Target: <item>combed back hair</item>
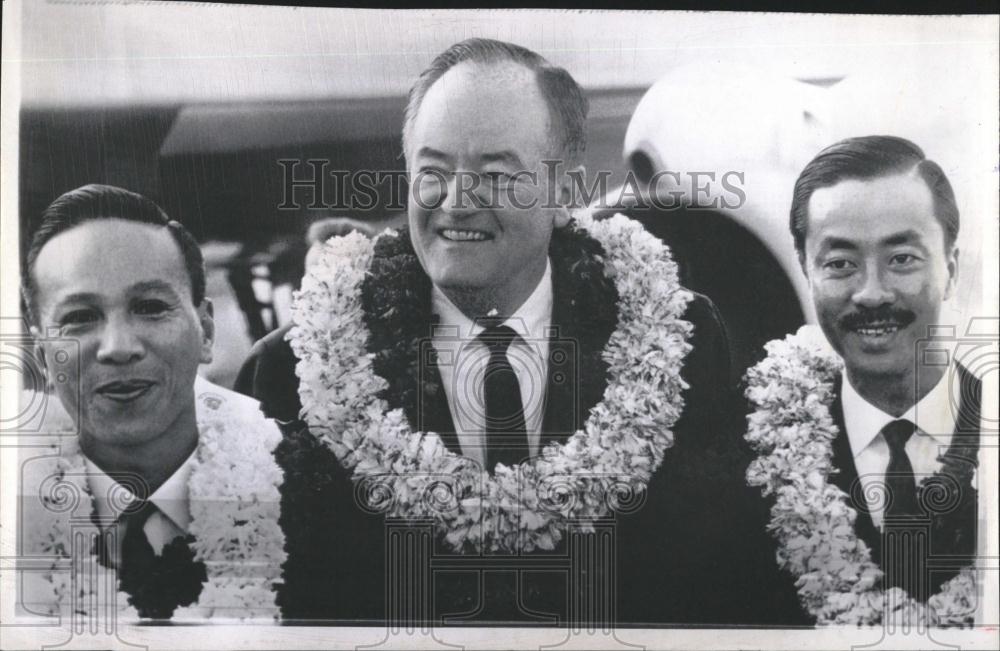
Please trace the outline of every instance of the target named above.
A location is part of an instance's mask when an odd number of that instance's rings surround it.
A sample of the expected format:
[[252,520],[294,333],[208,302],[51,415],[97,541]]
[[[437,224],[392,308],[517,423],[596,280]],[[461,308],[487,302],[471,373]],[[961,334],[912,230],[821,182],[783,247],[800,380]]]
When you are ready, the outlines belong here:
[[98,184],[90,184],[65,193],[52,202],[42,213],[28,247],[22,274],[22,290],[32,323],[38,324],[37,299],[37,288],[34,276],[35,264],[42,249],[53,238],[86,222],[108,219],[118,219],[166,228],[180,249],[190,281],[193,302],[195,306],[200,306],[205,297],[205,271],[202,253],[196,241],[186,228],[178,222],[170,219],[158,205],[142,195],[117,187]]
[[403,140],[404,153],[408,156],[414,123],[425,96],[434,83],[453,67],[464,62],[471,62],[488,65],[509,62],[521,65],[534,72],[538,86],[548,106],[553,130],[553,143],[566,158],[568,163],[578,163],[585,150],[586,140],[584,128],[588,109],[588,102],[581,89],[571,75],[563,68],[555,66],[536,53],[515,44],[483,38],[473,38],[456,43],[437,56],[420,76],[410,91],[404,119]]
[[943,229],[946,249],[950,251],[958,238],[960,218],[953,190],[944,172],[938,164],[927,158],[920,147],[908,140],[892,136],[866,136],[846,139],[826,148],[806,165],[795,184],[790,214],[790,228],[797,252],[803,255],[808,225],[808,206],[811,197],[816,190],[833,186],[845,180],[869,180],[882,177],[915,172],[924,180],[931,192],[935,215]]

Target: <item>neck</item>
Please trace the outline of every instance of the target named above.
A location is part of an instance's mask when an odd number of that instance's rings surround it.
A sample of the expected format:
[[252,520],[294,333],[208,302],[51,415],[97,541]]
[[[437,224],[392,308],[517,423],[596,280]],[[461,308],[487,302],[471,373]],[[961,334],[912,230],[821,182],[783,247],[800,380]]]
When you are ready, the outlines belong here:
[[941,379],[945,371],[944,367],[921,365],[904,373],[890,375],[857,373],[848,368],[847,373],[849,380],[854,388],[864,399],[884,412],[898,418],[905,413],[931,391]]
[[185,412],[161,435],[150,441],[137,445],[110,445],[99,442],[92,437],[81,434],[80,441],[82,452],[103,471],[112,477],[117,473],[127,473],[137,475],[145,481],[149,495],[156,491],[184,462],[196,448],[198,440],[198,431],[196,417],[193,408],[189,413]]

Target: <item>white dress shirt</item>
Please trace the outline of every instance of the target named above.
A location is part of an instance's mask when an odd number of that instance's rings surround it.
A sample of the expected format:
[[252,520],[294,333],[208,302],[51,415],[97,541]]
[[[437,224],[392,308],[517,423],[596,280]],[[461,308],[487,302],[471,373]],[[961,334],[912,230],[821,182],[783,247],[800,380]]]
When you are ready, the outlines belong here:
[[[155,553],[159,555],[164,547],[178,537],[186,534],[191,521],[189,502],[188,481],[194,464],[195,450],[184,462],[148,499],[158,508],[145,522],[143,530]],[[135,495],[127,488],[119,484],[90,460],[86,459],[88,485],[94,498],[96,512],[102,523],[110,521],[119,513],[108,504],[107,497],[114,490],[116,503],[125,503]],[[119,519],[114,525],[120,527],[118,534],[118,547],[114,555],[114,564],[120,556],[120,548],[125,532]]]
[[[873,524],[881,530],[884,510],[881,500],[876,497],[882,493],[872,488],[882,483],[889,461],[890,449],[880,430],[897,418],[884,412],[867,401],[856,391],[844,372],[843,376],[842,403],[845,426],[856,468],[867,500]],[[958,382],[958,375],[951,368],[925,396],[898,419],[904,419],[916,424],[917,429],[907,442],[904,448],[912,466],[917,483],[940,469],[939,455],[944,454],[950,445],[955,430],[957,405],[951,404],[951,397],[960,395],[950,384]]]
[[[475,339],[485,328],[462,313],[440,289],[434,286],[432,294],[432,310],[441,318],[432,335],[445,395],[463,454],[485,465],[486,425],[484,379],[490,355],[487,346]],[[524,412],[529,451],[532,456],[537,456],[544,411],[548,370],[549,332],[552,315],[553,295],[550,264],[547,260],[545,272],[531,295],[503,324],[513,329],[517,335],[508,348],[508,359],[518,379]]]

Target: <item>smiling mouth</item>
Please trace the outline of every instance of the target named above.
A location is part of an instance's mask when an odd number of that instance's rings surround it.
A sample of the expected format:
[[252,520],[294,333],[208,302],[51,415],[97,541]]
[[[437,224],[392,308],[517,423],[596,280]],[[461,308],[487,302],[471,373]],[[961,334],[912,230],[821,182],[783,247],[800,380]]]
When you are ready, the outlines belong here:
[[492,240],[492,235],[481,231],[461,229],[441,229],[438,232],[441,237],[449,241],[462,242],[478,242]]
[[124,381],[117,381],[108,383],[101,386],[97,389],[97,393],[104,397],[117,402],[129,402],[137,399],[144,395],[154,386],[154,382],[143,380],[128,380]]
[[891,340],[898,331],[904,326],[900,323],[895,321],[886,321],[882,322],[871,322],[855,326],[849,329],[864,341],[870,344],[884,344]]

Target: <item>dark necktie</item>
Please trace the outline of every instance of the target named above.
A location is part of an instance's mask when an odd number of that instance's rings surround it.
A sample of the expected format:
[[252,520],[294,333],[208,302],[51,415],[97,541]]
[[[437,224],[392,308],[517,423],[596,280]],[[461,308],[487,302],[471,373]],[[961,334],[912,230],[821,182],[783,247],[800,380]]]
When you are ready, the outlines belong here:
[[895,420],[886,425],[881,432],[889,447],[890,456],[885,475],[885,483],[891,497],[890,501],[885,511],[885,519],[905,519],[920,515],[917,502],[916,483],[913,468],[905,450],[906,443],[916,430],[915,424],[907,420]]
[[141,501],[130,508],[121,516],[120,520],[124,525],[124,535],[122,541],[119,568],[133,568],[144,567],[151,563],[156,555],[144,531],[144,526],[149,519],[158,509],[151,501]]
[[484,380],[484,391],[486,418],[486,469],[492,471],[497,463],[513,466],[518,464],[529,456],[523,407],[518,379],[508,359],[507,352],[512,341],[517,335],[510,327],[502,325],[488,328],[479,335],[478,340],[489,348],[490,356]]
[[928,539],[919,532],[915,521],[920,514],[917,498],[916,482],[912,465],[905,451],[905,444],[917,429],[913,422],[905,420],[897,420],[886,425],[882,432],[891,453],[885,476],[885,482],[890,499],[884,513],[883,532],[883,566],[885,587],[900,587],[915,599],[922,601],[926,598],[922,587],[926,582],[924,575],[925,560],[928,553]]
[[161,555],[155,552],[143,528],[151,516],[160,510],[151,501],[138,500],[119,519],[119,530],[124,530],[117,567],[119,589],[128,595],[128,602],[136,608],[141,618],[169,619],[177,607],[190,605],[197,599],[207,578],[207,571],[204,562],[196,561],[189,545],[194,539],[190,536],[180,536],[164,548]]

